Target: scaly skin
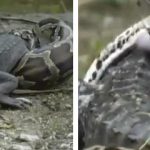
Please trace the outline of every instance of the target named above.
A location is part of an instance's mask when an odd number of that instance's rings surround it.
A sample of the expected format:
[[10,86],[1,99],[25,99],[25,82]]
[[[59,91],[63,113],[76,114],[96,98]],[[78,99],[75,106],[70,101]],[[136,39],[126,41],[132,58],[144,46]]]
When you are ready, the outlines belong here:
[[141,39],[146,38],[146,40],[148,35],[149,37],[150,23],[150,16],[148,16],[148,17],[130,27],[118,36],[116,37],[114,41],[108,44],[102,51],[99,57],[94,60],[87,72],[85,76],[84,81],[91,84],[98,84],[100,79],[102,78],[105,72],[110,65],[117,59],[122,55],[128,51],[133,49],[133,47],[137,47],[141,48],[141,46],[143,46],[142,49],[146,45],[139,45]]
[[150,55],[143,53],[139,53],[135,54],[136,50],[132,53],[127,56],[115,66],[111,67],[106,73],[101,82],[101,89],[94,87],[85,83],[80,85],[79,92],[79,126],[80,134],[79,132],[80,142],[86,147],[97,145],[102,145],[106,147],[115,146],[113,147],[137,148],[141,147],[150,136],[150,130],[149,126],[150,122],[150,103],[149,99],[150,87]]
[[47,90],[53,85],[57,83],[64,79],[68,76],[72,74],[72,70],[73,66],[72,61],[73,57],[72,50],[72,29],[64,22],[58,19],[52,18],[42,20],[36,24],[38,31],[36,30],[26,29],[14,30],[7,33],[7,32],[0,33],[0,104],[23,109],[28,107],[32,103],[28,100],[23,98],[18,99],[9,96],[16,89],[23,89],[23,92],[26,88],[28,92],[30,90],[35,90],[37,93],[37,90]]
[[[120,146],[123,149],[134,149],[147,150],[148,145],[150,137],[150,100],[149,102],[150,93],[150,39],[148,31],[149,27],[147,25],[147,29],[142,29],[140,36],[136,37],[136,43],[134,40],[135,45],[123,50],[119,54],[112,58],[112,53],[106,60],[110,59],[110,63],[105,69],[105,71],[101,69],[99,73],[95,79],[89,83],[87,83],[87,80],[80,82],[79,87],[79,147],[80,149],[91,147],[95,145],[101,145],[102,149],[109,150],[111,146],[113,150],[119,149]],[[101,80],[99,81],[98,77],[101,77]],[[149,20],[149,16],[148,18],[145,20]],[[103,75],[104,71],[106,73]],[[95,150],[99,150],[98,148]]]

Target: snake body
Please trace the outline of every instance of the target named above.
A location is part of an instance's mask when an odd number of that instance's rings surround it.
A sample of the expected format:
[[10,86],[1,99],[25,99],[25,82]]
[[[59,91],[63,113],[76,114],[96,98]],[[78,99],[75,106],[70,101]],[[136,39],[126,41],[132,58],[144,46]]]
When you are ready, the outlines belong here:
[[125,30],[125,31],[115,38],[115,40],[107,45],[101,52],[100,56],[94,60],[87,72],[84,78],[84,81],[89,83],[92,84],[97,84],[99,81],[103,76],[105,72],[112,63],[122,55],[127,52],[129,51],[138,45],[139,40],[140,36],[142,38],[146,38],[142,36],[149,36],[150,26],[150,16],[148,16],[148,17],[137,23]]
[[149,149],[150,131],[149,125],[150,123],[150,103],[149,99],[150,93],[150,47],[150,15],[148,17],[137,23],[126,30],[121,34],[111,43],[103,50],[100,57],[96,58],[91,66],[88,71],[83,81],[79,82],[79,149],[87,148],[89,150],[127,150],[134,149],[145,150]]

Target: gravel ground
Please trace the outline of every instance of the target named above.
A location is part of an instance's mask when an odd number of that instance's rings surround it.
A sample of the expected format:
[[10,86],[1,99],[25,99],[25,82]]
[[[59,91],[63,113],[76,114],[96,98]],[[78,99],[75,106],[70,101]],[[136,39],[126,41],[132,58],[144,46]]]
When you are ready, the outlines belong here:
[[7,110],[1,109],[0,122],[0,149],[9,150],[7,149],[14,150],[30,150],[34,149],[45,150],[53,149],[51,150],[65,149],[72,150],[72,140],[73,136],[72,131],[72,92],[67,93],[65,92],[58,92],[60,93],[41,94],[43,95],[38,94],[33,96],[24,96],[31,100],[33,104],[28,110]]

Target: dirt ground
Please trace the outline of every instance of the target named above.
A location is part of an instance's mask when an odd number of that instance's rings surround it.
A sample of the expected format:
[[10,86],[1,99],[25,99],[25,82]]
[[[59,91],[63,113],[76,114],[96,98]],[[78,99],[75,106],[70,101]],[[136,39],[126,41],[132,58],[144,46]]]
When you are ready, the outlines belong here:
[[[73,117],[72,110],[73,101],[72,90],[72,77],[66,81],[61,85],[55,88],[57,89],[61,89],[57,91],[45,94],[27,95],[29,94],[21,95],[19,96],[24,97],[30,99],[33,105],[26,110],[14,110],[6,108],[1,107],[0,112],[0,150],[64,150],[71,150],[73,146],[73,122],[72,115]],[[12,29],[15,25],[15,28],[20,28],[24,26],[32,26],[29,24],[25,25],[22,21],[18,24],[14,21],[10,21],[1,19],[0,26],[0,31],[7,31]],[[26,15],[12,15],[15,17],[19,17],[25,19],[31,19],[37,21],[46,18],[50,16],[49,14],[30,14]],[[58,15],[58,17],[65,18],[68,20],[73,19],[71,14],[64,15]],[[6,14],[1,14],[0,17],[13,17]],[[19,95],[14,95],[17,97]]]

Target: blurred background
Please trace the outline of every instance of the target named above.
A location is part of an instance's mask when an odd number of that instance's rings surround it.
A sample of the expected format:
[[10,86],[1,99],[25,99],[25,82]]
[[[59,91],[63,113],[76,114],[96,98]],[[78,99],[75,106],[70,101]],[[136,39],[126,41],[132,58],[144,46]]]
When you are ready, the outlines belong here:
[[79,0],[79,78],[83,78],[87,70],[95,57],[99,55],[101,49],[103,48],[110,42],[120,33],[131,25],[137,21],[138,21],[148,15],[150,11],[149,12],[150,8],[149,6],[146,2],[150,2],[149,0],[141,0],[141,3],[140,8],[137,4],[137,0]]
[[9,12],[16,13],[31,13],[36,12],[53,13],[63,13],[65,12],[72,11],[73,7],[73,0],[1,0],[0,3],[0,12],[9,13]]

